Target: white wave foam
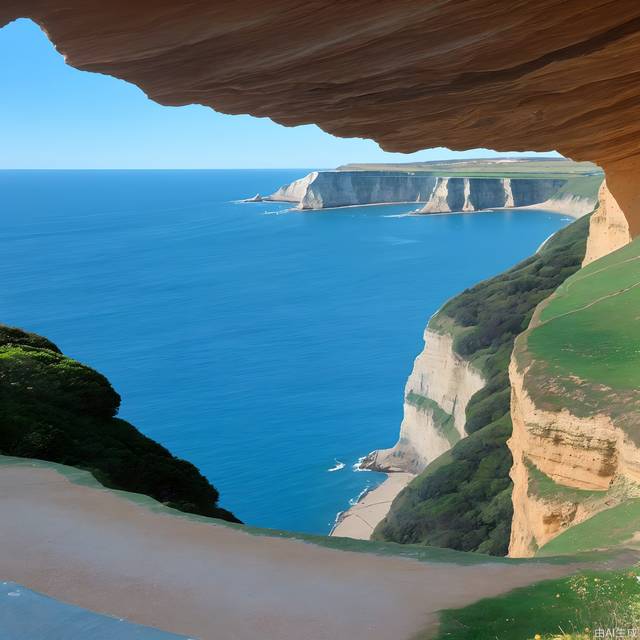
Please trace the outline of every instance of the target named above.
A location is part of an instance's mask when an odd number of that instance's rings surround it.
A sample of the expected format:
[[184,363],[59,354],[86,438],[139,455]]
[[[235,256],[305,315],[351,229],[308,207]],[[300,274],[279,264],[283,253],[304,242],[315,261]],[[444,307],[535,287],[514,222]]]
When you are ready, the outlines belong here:
[[261,212],[261,215],[269,215],[267,216],[276,215],[276,216],[294,212],[297,210],[293,208],[285,208],[287,209],[282,209],[271,211],[267,211]]
[[352,465],[352,470],[355,472],[368,472],[372,470],[367,468],[362,468],[361,466],[366,457],[367,456],[360,456],[362,457],[358,458],[357,462]]
[[346,464],[336,459],[334,459],[335,462],[335,466],[326,470],[329,472],[333,472],[338,471],[344,468]]
[[360,493],[356,498],[351,498],[348,503],[352,506],[355,506],[361,499],[369,493],[371,489],[371,485],[367,484],[366,486]]

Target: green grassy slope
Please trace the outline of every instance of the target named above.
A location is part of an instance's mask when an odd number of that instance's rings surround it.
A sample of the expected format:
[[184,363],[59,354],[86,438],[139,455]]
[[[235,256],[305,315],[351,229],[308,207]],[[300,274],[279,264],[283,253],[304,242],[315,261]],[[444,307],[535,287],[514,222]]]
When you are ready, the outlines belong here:
[[424,173],[430,175],[443,176],[543,178],[558,177],[569,179],[579,176],[599,175],[602,181],[602,172],[597,165],[587,162],[576,162],[563,158],[553,158],[523,158],[508,162],[498,159],[467,159],[443,161],[396,163],[352,163],[338,167],[338,171],[395,171]]
[[52,461],[88,470],[103,484],[108,487],[146,494],[176,509],[238,522],[234,515],[218,506],[218,492],[192,464],[174,457],[162,446],[140,433],[134,426],[116,417],[121,399],[103,375],[63,355],[53,343],[37,335],[0,325],[0,454]]
[[536,553],[536,557],[546,557],[594,551],[600,549],[608,549],[628,543],[634,538],[640,528],[640,498],[632,498],[616,506],[596,514],[587,520],[575,526],[568,529],[545,545]]
[[[527,367],[526,390],[539,408],[549,411],[568,409],[576,416],[585,417],[601,414],[607,415],[615,425],[625,431],[630,441],[640,446],[640,425],[637,418],[640,405],[640,242],[636,241],[589,265],[566,280],[538,311],[530,329],[517,340],[514,352],[519,368]],[[623,502],[598,513],[587,520],[567,530],[546,544],[537,554],[543,556],[599,549],[628,543],[640,529],[640,503],[637,486],[629,483],[621,488],[622,494],[611,497],[611,503]],[[583,495],[578,501],[589,499]]]
[[[640,573],[636,567],[624,570],[606,571],[582,571],[572,576],[542,582],[528,587],[517,589],[500,597],[484,599],[462,609],[444,611],[441,615],[441,624],[435,639],[444,640],[592,640],[599,629],[605,631],[612,628],[614,635],[606,637],[627,637],[627,629],[635,627],[640,606],[640,584],[637,577]],[[624,628],[625,636],[615,636],[616,630]],[[425,640],[434,636],[426,635]]]
[[596,175],[587,175],[569,178],[563,186],[555,193],[554,198],[561,198],[564,196],[575,196],[583,198],[588,198],[597,201],[598,191],[603,181],[604,176],[601,173]]
[[586,416],[605,412],[636,444],[640,444],[640,425],[636,417],[640,407],[640,241],[636,240],[623,248],[589,265],[567,281],[539,312],[535,326],[518,340],[515,352],[519,366],[531,365],[527,374],[527,390],[538,406],[548,410],[570,409],[575,416]]
[[515,337],[527,328],[535,307],[578,269],[585,252],[589,218],[584,217],[559,232],[535,255],[501,275],[481,283],[450,300],[430,322],[430,329],[454,334],[454,350],[478,367],[488,384],[473,396],[467,407],[466,426],[469,437],[457,443],[447,454],[447,460],[437,459],[396,498],[388,515],[375,530],[373,539],[407,543],[419,543],[500,555],[507,553],[512,515],[511,484],[508,474],[512,461],[506,442],[511,433],[509,410],[510,394],[508,367]]

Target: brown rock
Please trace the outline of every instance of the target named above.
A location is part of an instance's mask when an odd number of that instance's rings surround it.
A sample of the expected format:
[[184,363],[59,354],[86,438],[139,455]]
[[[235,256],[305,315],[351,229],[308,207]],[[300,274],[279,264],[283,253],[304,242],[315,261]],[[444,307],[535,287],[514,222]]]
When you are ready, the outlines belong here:
[[437,146],[465,149],[483,146],[503,150],[558,150],[570,158],[595,161],[606,170],[609,188],[628,218],[632,236],[640,233],[640,188],[636,179],[640,165],[637,108],[640,95],[640,4],[634,0],[546,0],[512,3],[496,0],[481,0],[426,2],[422,0],[370,0],[301,2],[297,0],[238,0],[231,2],[153,0],[5,0],[0,8],[0,26],[17,17],[30,17],[42,26],[71,66],[109,74],[137,84],[153,99],[165,105],[204,104],[226,113],[267,116],[285,125],[315,123],[333,135],[373,138],[388,150],[406,152]]

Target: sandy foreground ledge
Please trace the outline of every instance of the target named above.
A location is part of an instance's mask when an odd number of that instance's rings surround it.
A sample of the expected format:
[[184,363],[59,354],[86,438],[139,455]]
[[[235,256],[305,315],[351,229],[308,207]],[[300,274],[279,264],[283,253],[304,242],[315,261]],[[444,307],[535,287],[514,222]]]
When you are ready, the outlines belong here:
[[338,520],[330,535],[336,537],[347,537],[357,539],[369,540],[376,526],[387,514],[393,500],[400,492],[415,476],[409,473],[401,473],[390,473],[383,483],[371,491],[367,492],[358,502],[343,513]]
[[339,637],[354,640],[402,640],[435,623],[438,609],[456,607],[539,580],[569,573],[569,566],[500,564],[456,565],[329,549],[296,540],[252,535],[242,530],[156,511],[106,489],[74,483],[56,469],[36,466],[5,464],[0,465],[0,580],[9,580],[69,603],[189,637],[216,640],[334,640]]

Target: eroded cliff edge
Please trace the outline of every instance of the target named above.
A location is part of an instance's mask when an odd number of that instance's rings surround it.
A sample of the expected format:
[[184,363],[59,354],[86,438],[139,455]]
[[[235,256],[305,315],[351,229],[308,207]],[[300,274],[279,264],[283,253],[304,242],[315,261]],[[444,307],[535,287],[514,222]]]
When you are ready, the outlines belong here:
[[607,187],[607,183],[604,180],[600,187],[598,195],[598,208],[591,217],[590,228],[585,257],[583,262],[584,266],[628,244],[631,240],[628,222],[618,203]]
[[610,254],[590,263],[570,278],[547,300],[539,306],[527,331],[517,339],[511,364],[513,434],[509,442],[514,461],[512,471],[514,516],[509,552],[513,556],[532,556],[553,541],[555,546],[546,548],[559,549],[573,539],[562,534],[572,527],[581,526],[583,545],[587,538],[596,547],[602,539],[597,529],[602,521],[596,515],[624,507],[610,526],[611,542],[615,541],[615,528],[626,524],[629,541],[640,526],[640,521],[630,508],[640,494],[640,428],[637,417],[640,406],[639,352],[640,348],[637,320],[640,309],[640,244],[637,240]]

